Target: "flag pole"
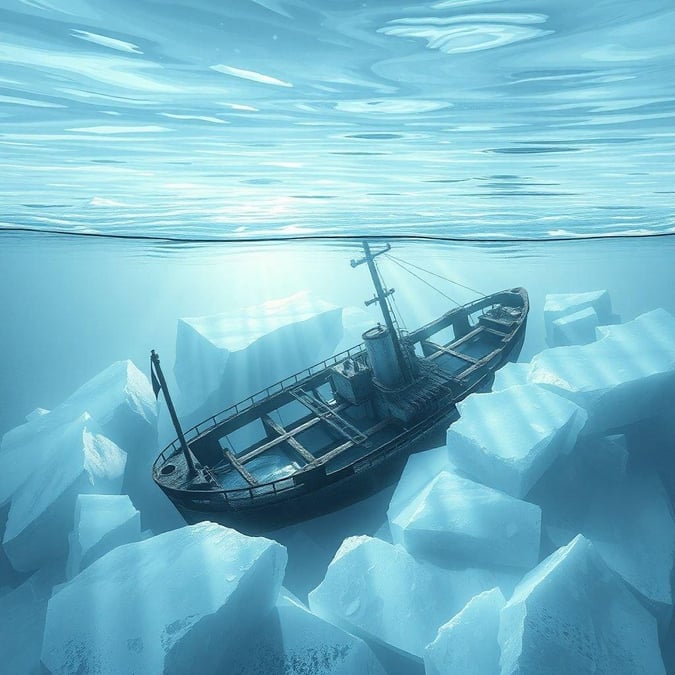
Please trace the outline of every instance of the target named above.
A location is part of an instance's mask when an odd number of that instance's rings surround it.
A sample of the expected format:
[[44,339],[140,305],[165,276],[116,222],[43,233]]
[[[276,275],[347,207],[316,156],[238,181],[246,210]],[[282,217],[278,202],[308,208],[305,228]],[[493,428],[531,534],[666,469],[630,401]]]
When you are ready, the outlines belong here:
[[160,389],[164,394],[165,401],[187,464],[189,475],[195,475],[196,471],[193,458],[186,441],[171,398],[168,389],[164,375],[161,368],[158,354],[153,349],[151,352],[151,375],[153,390],[157,399]]

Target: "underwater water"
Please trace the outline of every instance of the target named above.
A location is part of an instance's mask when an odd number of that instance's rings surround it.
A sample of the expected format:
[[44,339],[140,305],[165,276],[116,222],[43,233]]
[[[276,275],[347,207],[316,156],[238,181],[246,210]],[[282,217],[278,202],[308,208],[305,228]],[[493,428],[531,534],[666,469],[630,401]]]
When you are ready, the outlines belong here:
[[[675,425],[675,225],[674,214],[675,8],[671,0],[627,2],[437,0],[429,3],[274,0],[187,1],[0,0],[0,467],[0,670],[9,673],[389,673],[675,673]],[[382,322],[367,265],[353,266],[365,242],[393,247],[376,262],[400,329],[410,331],[479,296],[521,286],[528,291],[530,310],[518,364],[500,370],[491,393],[471,394],[439,447],[413,455],[400,479],[343,509],[253,538],[219,525],[191,524],[218,514],[181,515],[152,481],[152,463],[176,435],[162,394],[156,404],[150,381],[150,349],[157,349],[179,418],[186,429],[249,394],[360,342],[363,330]],[[246,464],[266,480],[291,475],[290,446]],[[560,296],[600,291],[593,301]]]

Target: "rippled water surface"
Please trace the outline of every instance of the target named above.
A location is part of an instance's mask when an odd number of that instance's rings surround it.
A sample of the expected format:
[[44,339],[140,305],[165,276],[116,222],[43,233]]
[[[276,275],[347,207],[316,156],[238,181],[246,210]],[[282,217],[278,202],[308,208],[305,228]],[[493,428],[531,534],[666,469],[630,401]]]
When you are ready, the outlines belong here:
[[449,0],[433,2],[322,0],[177,0],[0,0],[0,220],[2,226],[199,238],[353,234],[536,237],[673,231],[675,76],[675,5],[672,0],[500,0]]

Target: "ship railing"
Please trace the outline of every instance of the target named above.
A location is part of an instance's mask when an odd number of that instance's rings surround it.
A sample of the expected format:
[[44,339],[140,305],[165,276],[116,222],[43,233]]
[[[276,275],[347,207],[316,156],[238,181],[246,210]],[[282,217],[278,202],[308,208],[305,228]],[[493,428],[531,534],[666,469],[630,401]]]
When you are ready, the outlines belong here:
[[[308,378],[346,359],[357,355],[365,350],[362,343],[332,356],[265,388],[198,423],[184,432],[184,436],[187,442],[190,443],[220,424],[237,415],[251,408],[261,401],[295,387]],[[155,468],[159,464],[166,461],[181,450],[179,439],[175,439],[163,449],[155,463]]]
[[[215,490],[189,490],[179,489],[173,490],[164,486],[166,491],[175,493],[177,499],[184,500],[189,494],[189,500],[194,504],[204,505],[228,503],[235,508],[237,504],[241,504],[265,497],[289,492],[293,490],[298,491],[305,489],[305,485],[296,473],[295,475],[258,485],[239,488],[223,488]],[[411,433],[414,429],[409,430],[392,439],[383,447],[378,448],[353,464],[338,470],[334,474],[358,473],[379,464],[384,460],[397,453],[405,446],[411,442]],[[430,422],[426,421],[419,423],[418,427],[426,426]]]
[[229,503],[234,505],[252,501],[262,497],[280,494],[295,489],[303,489],[303,483],[297,483],[292,476],[267,483],[243,488],[194,490],[176,489],[163,485],[163,490],[170,495],[174,494],[179,502],[189,501],[193,504],[216,504]]

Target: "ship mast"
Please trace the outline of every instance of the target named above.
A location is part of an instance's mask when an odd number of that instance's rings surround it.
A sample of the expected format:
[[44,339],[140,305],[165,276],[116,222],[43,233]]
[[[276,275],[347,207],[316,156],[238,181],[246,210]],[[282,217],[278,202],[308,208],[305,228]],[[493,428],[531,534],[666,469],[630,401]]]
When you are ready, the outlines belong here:
[[404,355],[398,332],[395,327],[386,298],[394,293],[396,289],[384,289],[374,259],[378,256],[388,252],[391,248],[390,244],[386,244],[385,248],[373,253],[368,243],[364,241],[362,244],[365,256],[360,259],[350,261],[353,268],[365,263],[367,264],[376,292],[372,299],[365,301],[365,305],[369,306],[378,302],[392,342],[397,361],[405,383],[411,381],[411,371],[409,362]]
[[164,394],[164,398],[182,450],[187,466],[189,476],[193,476],[197,473],[192,455],[185,438],[169,392],[163,372],[161,368],[158,354],[153,349],[151,352],[151,376],[153,391],[157,398],[161,390]]

